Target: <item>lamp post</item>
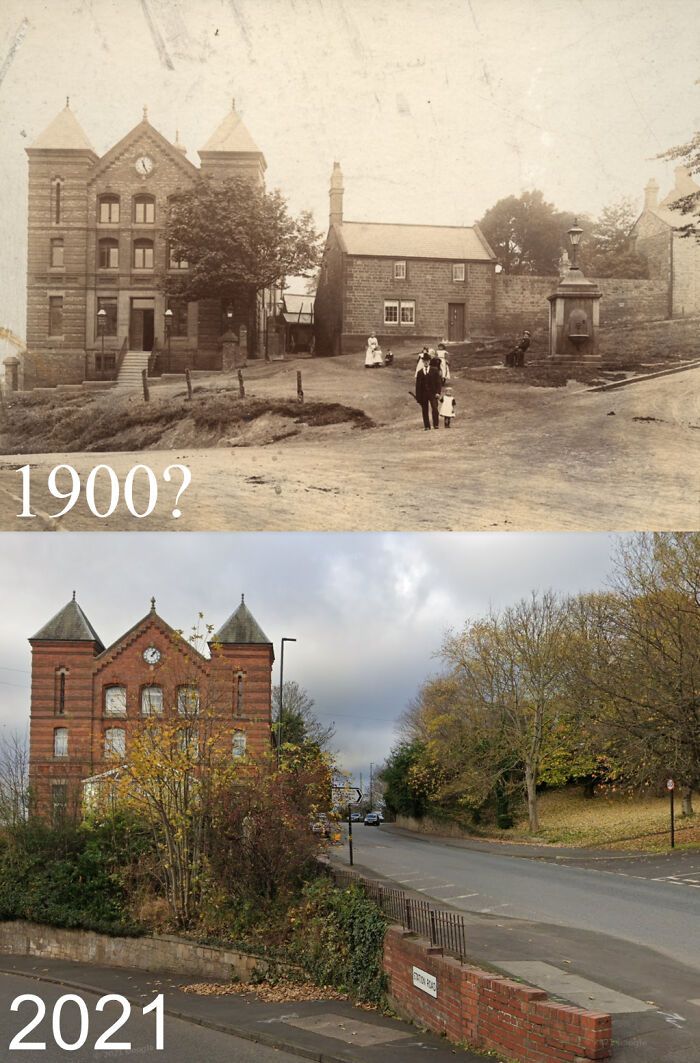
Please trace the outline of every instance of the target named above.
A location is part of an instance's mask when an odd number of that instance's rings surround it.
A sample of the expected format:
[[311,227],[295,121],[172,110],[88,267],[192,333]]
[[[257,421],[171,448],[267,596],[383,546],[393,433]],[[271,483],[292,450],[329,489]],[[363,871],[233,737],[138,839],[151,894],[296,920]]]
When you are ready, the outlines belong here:
[[583,231],[578,224],[578,220],[574,219],[574,224],[568,231],[568,235],[572,249],[572,258],[571,269],[577,269],[577,251]]
[[296,642],[297,638],[282,637],[281,642],[280,671],[280,688],[279,711],[277,738],[277,768],[279,771],[280,763],[280,755],[282,740],[282,730],[284,689],[283,685],[284,681],[284,646],[286,642]]
[[173,310],[169,308],[164,311],[165,333],[167,344],[167,354],[168,372],[171,372],[171,339],[173,316]]

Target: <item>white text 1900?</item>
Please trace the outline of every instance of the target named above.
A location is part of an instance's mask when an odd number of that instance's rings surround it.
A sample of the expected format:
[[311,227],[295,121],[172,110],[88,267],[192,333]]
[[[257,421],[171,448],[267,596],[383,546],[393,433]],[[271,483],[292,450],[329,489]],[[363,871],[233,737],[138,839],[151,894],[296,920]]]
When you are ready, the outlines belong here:
[[[84,485],[85,500],[90,513],[98,519],[105,519],[111,516],[118,507],[122,491],[119,479],[111,465],[99,464],[89,472]],[[141,519],[153,513],[158,501],[158,479],[150,466],[138,464],[130,469],[125,478],[123,486],[123,500],[127,510],[135,519]],[[52,497],[66,501],[64,507],[56,513],[48,514],[51,519],[63,518],[76,504],[83,488],[79,472],[70,464],[60,464],[50,470],[47,480],[47,487]],[[175,499],[172,517],[179,518],[182,514],[178,506],[181,497],[190,485],[191,473],[187,466],[173,463],[164,470],[162,476],[167,483],[176,482],[181,475],[182,480]],[[21,518],[32,518],[38,515],[31,510],[31,465],[25,465],[18,469],[22,477],[22,512],[17,515]],[[143,495],[139,505],[135,499],[135,490]],[[96,493],[99,489],[101,504],[97,502]]]
[[[76,994],[65,994],[58,999],[53,1008],[51,1019],[52,1036],[56,1046],[65,1051],[76,1051],[84,1046],[89,1036],[90,1018],[88,1008],[84,1000]],[[131,1003],[121,994],[108,994],[99,998],[95,1005],[95,1011],[101,1012],[112,1003],[121,1009],[119,1016],[95,1041],[94,1050],[131,1051],[131,1041],[112,1041],[113,1036],[128,1022],[131,1012]],[[11,1010],[17,1013],[24,1004],[36,1008],[36,1013],[13,1038],[9,1045],[9,1051],[29,1050],[42,1051],[47,1049],[46,1041],[26,1041],[27,1036],[41,1025],[46,1015],[46,1003],[36,994],[21,994],[12,1001]],[[141,1009],[143,1015],[155,1011],[155,1050],[164,1050],[164,994],[158,994],[150,1003]],[[64,1012],[75,1015],[77,1008],[78,1028],[73,1040],[66,1040]]]

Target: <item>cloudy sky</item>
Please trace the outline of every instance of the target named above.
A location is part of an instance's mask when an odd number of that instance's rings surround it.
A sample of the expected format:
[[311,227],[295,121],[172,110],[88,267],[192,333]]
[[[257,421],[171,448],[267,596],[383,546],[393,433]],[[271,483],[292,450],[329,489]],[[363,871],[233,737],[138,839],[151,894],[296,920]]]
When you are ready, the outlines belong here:
[[606,204],[629,195],[641,206],[642,188],[651,175],[669,188],[673,167],[652,160],[660,151],[688,139],[700,123],[700,72],[697,59],[699,0],[479,0],[4,0],[0,12],[0,240],[0,324],[24,335],[26,160],[24,151],[62,108],[66,96],[97,152],[102,154],[141,119],[143,104],[148,104],[150,121],[171,140],[177,126],[191,160],[229,109],[232,96],[268,162],[268,185],[281,188],[295,209],[312,208],[320,230],[326,228],[328,180],[333,160],[340,159],[346,178],[345,214],[351,220],[470,224],[500,197],[538,186],[559,208],[595,214]]
[[171,534],[7,533],[0,536],[0,727],[22,731],[28,722],[30,651],[27,639],[68,602],[74,588],[80,604],[105,644],[110,644],[148,612],[151,595],[156,595],[158,613],[175,628],[190,629],[200,611],[218,627],[238,605],[241,594],[277,650],[274,681],[279,682],[279,640],[284,636],[299,640],[285,648],[285,678],[297,681],[315,699],[320,719],[335,722],[341,762],[350,771],[367,773],[370,762],[382,762],[394,740],[394,723],[424,679],[440,667],[434,656],[445,630],[489,609],[511,603],[538,587],[573,592],[601,587],[607,578],[616,537],[605,534],[485,534],[307,534],[257,533]]

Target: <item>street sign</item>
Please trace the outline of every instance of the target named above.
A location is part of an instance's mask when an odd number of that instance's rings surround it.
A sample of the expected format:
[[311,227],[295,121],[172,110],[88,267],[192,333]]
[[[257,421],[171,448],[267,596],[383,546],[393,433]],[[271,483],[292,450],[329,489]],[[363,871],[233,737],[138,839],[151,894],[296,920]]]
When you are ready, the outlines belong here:
[[673,779],[669,778],[667,781],[666,786],[669,791],[673,791],[675,787],[675,783]]
[[362,799],[362,792],[359,788],[348,786],[333,786],[332,788],[334,792],[338,794],[338,800],[342,800],[344,804],[351,802],[357,804],[359,804]]

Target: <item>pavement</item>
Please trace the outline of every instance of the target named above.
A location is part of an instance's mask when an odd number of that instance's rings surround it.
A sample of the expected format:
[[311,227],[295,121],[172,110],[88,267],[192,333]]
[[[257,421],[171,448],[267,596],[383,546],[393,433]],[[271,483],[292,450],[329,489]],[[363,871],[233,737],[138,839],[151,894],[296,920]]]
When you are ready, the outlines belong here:
[[[344,1001],[328,1000],[274,1004],[261,1002],[254,995],[206,996],[183,992],[179,986],[197,980],[130,969],[118,969],[26,956],[0,956],[0,992],[4,1012],[8,1010],[10,994],[2,987],[6,976],[20,976],[61,987],[84,997],[119,994],[141,1009],[157,993],[164,994],[166,1049],[168,1036],[168,1018],[184,1021],[320,1063],[420,1063],[429,1051],[430,1063],[454,1063],[456,1055],[464,1063],[484,1063],[484,1056],[453,1047],[440,1037],[419,1031],[415,1026],[375,1011],[362,1009]],[[32,991],[41,996],[43,991],[38,988]]]

